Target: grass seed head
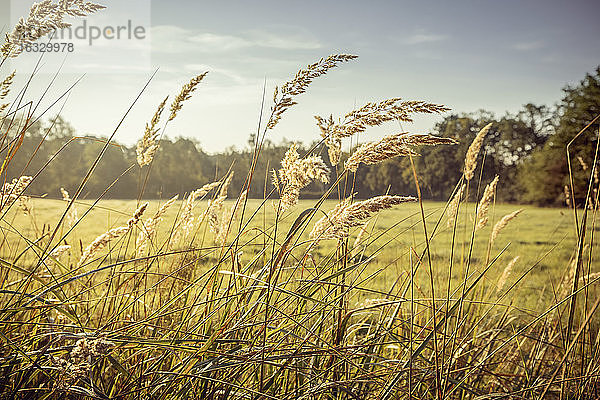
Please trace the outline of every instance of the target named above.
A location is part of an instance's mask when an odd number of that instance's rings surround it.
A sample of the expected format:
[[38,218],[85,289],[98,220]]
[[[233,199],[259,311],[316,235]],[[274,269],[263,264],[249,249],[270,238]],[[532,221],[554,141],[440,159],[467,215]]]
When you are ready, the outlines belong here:
[[282,212],[296,205],[298,201],[301,189],[307,186],[314,181],[319,181],[326,184],[329,182],[330,171],[320,156],[310,156],[300,160],[296,144],[292,144],[284,156],[281,162],[282,167],[279,171],[277,181],[274,181],[280,189],[281,207]]
[[520,209],[506,215],[495,224],[492,231],[491,238],[491,243],[493,243],[501,231],[507,226],[509,222],[518,216],[523,210],[524,209]]
[[484,228],[488,221],[488,217],[489,207],[494,197],[496,188],[499,178],[500,177],[496,176],[493,181],[488,184],[485,189],[477,208],[477,222],[476,229]]
[[357,149],[345,162],[345,168],[355,173],[360,163],[369,164],[376,164],[394,157],[413,155],[419,155],[413,147],[428,145],[457,144],[454,139],[441,137],[425,134],[416,134],[412,135],[405,133],[400,133],[387,136],[376,142],[372,142],[364,144]]
[[171,121],[176,118],[178,112],[181,110],[183,103],[191,98],[191,94],[195,91],[198,85],[204,78],[208,72],[203,73],[192,78],[187,84],[185,84],[182,88],[179,94],[175,98],[170,107],[170,115],[168,121]]
[[499,294],[502,290],[506,284],[507,281],[516,263],[520,257],[516,256],[509,262],[503,271],[503,272],[497,283],[497,288],[496,293]]
[[448,229],[453,227],[458,214],[459,206],[466,189],[466,184],[463,184],[460,188],[455,194],[450,202],[446,211],[447,223]]
[[137,161],[140,167],[147,165],[151,163],[158,148],[158,128],[156,127],[160,120],[160,117],[165,107],[168,97],[166,97],[159,105],[153,117],[149,123],[146,123],[145,131],[143,137],[138,141],[136,149]]
[[57,2],[50,0],[44,0],[32,5],[27,18],[21,18],[11,32],[6,34],[4,44],[0,47],[0,51],[4,57],[14,57],[18,56],[26,45],[29,45],[46,35],[51,34],[57,30],[70,27],[70,23],[64,21],[64,17],[83,17],[96,12],[105,8],[104,6],[94,3],[81,0],[61,0]]
[[326,74],[328,70],[335,68],[338,64],[355,59],[358,56],[346,54],[335,54],[319,60],[315,63],[309,65],[304,69],[299,70],[294,77],[294,78],[284,84],[280,88],[276,86],[273,97],[274,105],[272,109],[271,116],[267,124],[267,129],[273,129],[279,121],[283,113],[292,106],[297,104],[293,99],[294,97],[304,93],[313,80],[322,75]]
[[412,122],[411,114],[420,113],[441,113],[449,110],[446,106],[418,101],[403,101],[399,98],[393,98],[374,103],[370,102],[363,106],[346,114],[344,118],[337,123],[334,122],[333,115],[326,119],[319,116],[315,116],[319,128],[327,146],[332,165],[337,165],[339,161],[341,152],[341,139],[352,136],[357,133],[363,132],[369,127],[378,126],[386,122],[395,120],[406,122]]
[[371,198],[367,200],[353,203],[351,198],[347,198],[342,202],[337,204],[335,208],[326,215],[316,222],[310,234],[310,238],[316,241],[328,239],[343,239],[348,237],[350,228],[363,225],[362,224],[375,213],[402,203],[416,201],[416,198],[399,196],[384,195]]
[[147,242],[152,240],[156,233],[156,229],[162,218],[171,205],[178,199],[179,195],[175,195],[161,206],[154,215],[146,220],[136,240],[136,254],[138,257],[144,254],[144,252],[147,246]]
[[490,129],[493,123],[489,123],[481,129],[469,147],[466,154],[465,159],[464,176],[467,181],[469,181],[473,178],[475,169],[477,165],[477,159],[485,137]]
[[11,183],[7,182],[2,186],[0,193],[0,210],[6,207],[10,207],[18,198],[24,197],[23,201],[27,202],[28,196],[24,196],[23,193],[32,181],[34,179],[30,176],[21,176],[21,177],[12,179]]

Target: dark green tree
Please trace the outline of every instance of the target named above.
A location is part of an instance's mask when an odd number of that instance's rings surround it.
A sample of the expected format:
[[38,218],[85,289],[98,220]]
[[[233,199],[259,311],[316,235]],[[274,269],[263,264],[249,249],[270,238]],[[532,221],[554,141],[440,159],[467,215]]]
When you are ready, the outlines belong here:
[[[578,84],[564,88],[564,95],[558,106],[556,116],[557,120],[556,133],[551,136],[543,148],[536,150],[529,161],[522,166],[519,175],[519,180],[524,191],[521,200],[539,205],[560,205],[565,203],[564,186],[569,184],[569,169],[567,159],[567,144],[589,123],[600,113],[600,66],[591,74],[587,74]],[[592,126],[574,141],[569,153],[575,186],[575,199],[584,199],[598,137],[598,126]],[[579,162],[578,157],[583,161],[583,166]]]

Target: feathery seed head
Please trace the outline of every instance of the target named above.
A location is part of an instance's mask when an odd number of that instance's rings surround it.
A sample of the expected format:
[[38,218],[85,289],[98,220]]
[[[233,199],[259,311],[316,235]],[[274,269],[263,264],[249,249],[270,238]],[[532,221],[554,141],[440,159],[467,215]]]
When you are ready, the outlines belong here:
[[581,156],[578,156],[576,157],[583,170],[583,171],[587,171],[588,169],[589,168],[587,163],[585,162]]
[[4,99],[8,95],[10,91],[10,87],[16,74],[16,71],[14,71],[9,75],[1,82],[0,83],[0,100]]
[[362,225],[369,217],[375,213],[402,203],[416,201],[416,198],[399,196],[384,195],[375,197],[352,204],[351,198],[347,198],[326,215],[316,222],[309,236],[316,241],[328,239],[342,239],[348,237],[350,228]]
[[226,242],[228,233],[232,224],[236,221],[239,215],[239,212],[243,207],[247,197],[248,190],[244,190],[241,194],[238,200],[232,206],[228,213],[223,213],[220,225],[216,233],[215,238],[215,243],[222,245]]
[[25,45],[30,44],[46,35],[50,34],[59,29],[70,27],[72,25],[64,21],[64,17],[82,17],[96,12],[105,8],[104,6],[83,0],[61,0],[55,3],[51,0],[44,0],[38,3],[34,3],[31,7],[27,19],[21,18],[17,23],[12,32],[5,35],[5,41],[0,50],[3,57],[15,57],[19,55]]
[[180,92],[176,97],[170,107],[170,115],[168,121],[172,121],[176,117],[177,113],[181,110],[183,103],[191,98],[191,94],[195,91],[198,85],[203,79],[207,74],[209,72],[205,72],[191,79],[188,83],[183,86]]
[[232,170],[222,184],[218,196],[214,199],[210,200],[206,213],[208,218],[208,224],[210,229],[215,235],[219,234],[221,226],[222,226],[223,210],[224,203],[227,198],[228,190],[233,178],[234,173]]
[[51,258],[55,258],[56,259],[66,252],[71,249],[71,246],[69,245],[59,245],[61,246],[57,246],[49,255]]
[[571,207],[571,200],[570,191],[568,185],[565,185],[564,188],[565,204],[568,206],[566,207]]
[[492,244],[493,243],[497,237],[500,232],[507,226],[509,222],[518,216],[523,210],[524,209],[520,209],[506,215],[496,223],[492,231],[491,239],[490,239]]
[[104,249],[110,242],[119,238],[129,231],[129,226],[120,226],[122,227],[113,228],[99,236],[91,243],[86,247],[79,261],[78,266],[82,266],[85,262],[91,258],[97,253]]
[[149,204],[147,202],[137,208],[133,215],[128,221],[128,227],[131,228],[139,222],[139,221]]
[[272,108],[271,116],[267,124],[267,129],[272,129],[279,121],[283,113],[292,106],[297,104],[292,98],[305,92],[307,88],[313,80],[322,75],[326,74],[329,69],[335,68],[338,64],[355,59],[358,56],[345,54],[336,54],[321,59],[317,62],[309,65],[304,69],[299,70],[294,77],[294,78],[284,84],[280,87],[276,87],[273,98],[274,100],[274,105]]
[[64,201],[71,201],[70,196],[67,190],[62,187],[60,189],[62,197]]
[[499,294],[505,286],[508,279],[516,263],[520,257],[516,256],[511,260],[505,268],[502,274],[497,283],[497,288],[496,293]]
[[[170,243],[176,243],[181,237],[185,237],[190,234],[194,226],[194,218],[193,211],[196,200],[205,196],[206,194],[220,185],[222,185],[221,182],[211,182],[213,183],[206,184],[200,188],[190,193],[183,204],[182,209],[181,216],[178,222],[175,233]],[[211,207],[211,203],[209,203],[208,210],[205,212],[209,212]]]
[[162,205],[153,216],[149,218],[145,221],[136,241],[136,254],[139,258],[139,256],[143,255],[147,245],[147,241],[151,241],[156,232],[156,228],[158,224],[170,206],[178,199],[179,195],[176,195]]
[[473,178],[473,174],[475,169],[477,165],[477,158],[485,137],[492,125],[492,123],[489,123],[481,129],[469,147],[466,154],[465,159],[464,175],[466,180],[469,181]]
[[496,188],[500,176],[496,176],[493,181],[488,184],[485,189],[482,197],[478,205],[477,210],[477,222],[476,229],[481,229],[487,224],[488,220],[488,215],[489,207],[494,197]]
[[[67,224],[68,228],[70,228],[78,221],[78,217],[77,208],[73,205],[71,205],[71,206],[66,217]],[[69,194],[67,190],[62,187],[60,189],[63,200],[67,202],[71,202],[71,199]]]
[[21,177],[12,179],[11,183],[7,182],[5,183],[0,191],[0,210],[11,205],[18,199],[23,199],[19,202],[22,205],[28,202],[29,197],[23,195],[23,193],[29,185],[33,179],[31,176],[21,176]]
[[368,103],[360,108],[347,113],[344,118],[337,123],[334,122],[333,115],[326,119],[315,115],[318,125],[321,131],[321,135],[325,140],[330,156],[330,160],[333,165],[337,165],[341,151],[341,139],[364,131],[371,126],[378,126],[386,122],[394,120],[406,122],[412,122],[411,114],[418,113],[440,113],[450,110],[442,105],[427,103],[420,101],[403,101],[399,98],[394,98],[375,103]]
[[357,149],[345,162],[345,168],[353,172],[356,172],[360,163],[369,164],[375,164],[397,156],[418,155],[412,147],[426,145],[456,144],[456,140],[449,138],[444,138],[431,135],[421,134],[410,135],[406,133],[400,133],[387,136],[377,142],[372,142],[364,144]]
[[455,194],[448,206],[446,213],[447,220],[447,224],[448,228],[453,228],[458,213],[460,202],[463,196],[466,189],[466,184],[463,184],[460,188]]
[[329,169],[323,161],[320,156],[310,156],[300,160],[296,144],[292,144],[281,161],[282,167],[279,171],[277,181],[273,181],[281,188],[280,193],[281,202],[280,203],[281,211],[284,211],[297,204],[301,189],[307,186],[313,181],[317,180],[326,184],[329,183],[329,177],[330,173]]
[[103,250],[110,242],[120,238],[128,232],[140,220],[149,203],[145,203],[136,210],[133,215],[128,221],[126,226],[122,226],[114,228],[100,235],[86,247],[79,261],[78,266],[82,266],[85,262],[91,258],[97,253]]
[[158,128],[156,127],[160,120],[160,117],[165,107],[168,95],[159,105],[150,123],[146,123],[145,131],[143,137],[138,141],[136,150],[137,160],[140,167],[150,164],[159,146],[157,142],[158,136]]

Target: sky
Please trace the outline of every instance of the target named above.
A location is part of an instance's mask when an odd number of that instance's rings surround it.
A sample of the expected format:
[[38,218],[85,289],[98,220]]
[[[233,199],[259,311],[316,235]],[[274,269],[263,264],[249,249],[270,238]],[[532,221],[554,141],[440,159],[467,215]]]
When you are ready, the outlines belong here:
[[[197,73],[210,72],[165,133],[167,137],[194,137],[206,152],[219,152],[231,146],[242,147],[258,125],[264,88],[266,109],[270,108],[273,89],[293,77],[297,70],[329,54],[348,53],[360,56],[315,81],[267,138],[275,142],[285,139],[308,142],[320,137],[313,115],[339,117],[367,102],[395,97],[444,104],[457,113],[488,110],[500,115],[517,112],[524,103],[553,104],[560,99],[563,86],[576,83],[600,64],[600,1],[511,0],[395,1],[203,1],[97,0],[108,8],[86,19],[88,26],[104,28],[129,23],[144,28],[144,39],[122,39],[75,40],[73,52],[46,53],[25,97],[36,101],[53,82],[36,112],[41,112],[77,81],[72,91],[44,114],[48,117],[59,113],[74,126],[79,134],[110,135],[147,82],[153,77],[115,136],[115,140],[128,144],[136,143],[161,100],[168,95],[174,98],[181,86]],[[361,139],[371,140],[400,130],[417,133],[429,132],[444,116],[419,116],[413,124],[390,124],[367,132]],[[10,31],[18,16],[25,14],[31,3],[25,0],[0,0],[0,27]],[[19,85],[29,78],[40,53],[28,53],[3,66],[0,75],[17,68]],[[75,28],[83,22],[70,20]]]

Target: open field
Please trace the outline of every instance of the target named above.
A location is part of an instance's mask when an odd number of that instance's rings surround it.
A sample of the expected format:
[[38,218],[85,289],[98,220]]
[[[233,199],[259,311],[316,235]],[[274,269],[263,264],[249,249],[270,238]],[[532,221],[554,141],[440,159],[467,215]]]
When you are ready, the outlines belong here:
[[[472,248],[469,247],[473,216],[473,204],[468,204],[468,210],[461,209],[460,221],[466,221],[469,230],[458,229],[455,236],[454,265],[451,283],[455,288],[463,277],[468,252],[471,251],[471,273],[477,273],[491,260],[498,256],[493,267],[485,276],[485,286],[494,289],[505,267],[514,257],[520,256],[508,282],[509,286],[523,274],[528,273],[504,300],[523,310],[537,312],[555,301],[554,295],[572,259],[575,240],[572,211],[565,209],[499,204],[492,207],[490,223],[476,233]],[[368,288],[385,292],[398,280],[405,280],[410,270],[409,254],[412,250],[421,255],[425,246],[419,206],[415,203],[407,203],[382,213],[371,220],[356,252],[369,261],[363,275],[370,276]],[[70,268],[75,268],[83,249],[98,236],[116,226],[125,224],[136,206],[136,201],[103,200],[91,208],[91,202],[81,201],[76,206],[79,216],[84,216],[82,222],[61,241],[74,247],[60,260]],[[244,223],[260,207],[259,213],[254,216],[239,240],[244,252],[242,261],[248,262],[261,247],[263,238],[257,236],[257,228],[273,234],[275,230],[275,211],[270,200],[261,208],[262,200],[248,200]],[[67,204],[59,200],[36,199],[34,203],[34,219],[18,213],[12,215],[12,225],[26,238],[33,240],[37,237],[35,231],[54,229]],[[436,287],[446,290],[451,249],[452,232],[443,216],[430,245]],[[199,273],[208,270],[217,259],[214,255],[212,236],[205,224],[197,223],[191,248],[208,247],[207,254],[212,254],[196,267]],[[165,246],[173,230],[173,224],[183,204],[180,200],[170,208],[159,228],[155,244]],[[277,234],[281,241],[300,212],[315,205],[316,200],[301,200],[297,207],[287,213],[278,221]],[[26,241],[3,230],[6,237],[1,251],[3,259],[12,259],[26,247]],[[488,251],[491,228],[498,219],[519,208],[523,208],[523,212],[504,229]],[[135,245],[132,240],[125,240],[111,245],[104,263],[109,263],[126,254],[135,257]],[[428,225],[428,235],[432,234],[445,207],[445,203],[425,202],[424,208]],[[312,253],[317,257],[331,257],[336,250],[336,241],[323,241]],[[429,280],[428,273],[424,267],[416,276],[416,280],[426,293]],[[156,211],[163,202],[151,200],[147,215]],[[200,215],[208,205],[206,200],[195,206],[195,214]],[[325,212],[330,211],[338,201],[329,200],[320,209]],[[351,248],[360,229],[355,229],[348,242]],[[308,241],[308,229],[301,236],[300,243]],[[226,201],[227,207],[233,206],[234,201]],[[32,254],[27,252],[25,259]]]
[[[534,394],[551,386],[537,383],[513,371],[553,363],[560,353],[560,327],[565,321],[571,292],[575,235],[571,210],[527,207],[502,230],[491,247],[490,235],[495,222],[518,207],[493,203],[489,211],[490,221],[473,235],[474,204],[464,202],[455,227],[447,227],[444,203],[423,202],[431,255],[427,252],[419,202],[402,203],[369,219],[360,241],[354,245],[360,229],[353,228],[346,240],[317,240],[308,236],[318,219],[335,208],[338,201],[303,200],[277,218],[277,201],[249,200],[243,213],[229,212],[221,217],[229,231],[225,236],[216,235],[207,209],[214,196],[191,202],[174,201],[156,225],[156,235],[143,236],[149,218],[167,203],[152,200],[141,218],[131,216],[139,205],[134,201],[74,202],[79,223],[66,217],[59,225],[67,201],[31,198],[27,207],[15,207],[2,217],[2,298],[7,323],[3,331],[16,339],[25,364],[32,354],[47,354],[44,374],[52,374],[50,394],[70,393],[71,398],[130,397],[133,389],[163,398],[198,397],[230,390],[230,398],[244,398],[247,394],[266,393],[274,399],[283,388],[311,392],[314,398],[329,398],[340,388],[357,392],[361,399],[374,391],[384,398],[404,391],[404,382],[419,378],[418,397],[429,397],[437,369],[449,393],[485,393],[488,389],[475,389],[475,380],[487,381],[501,392],[527,385]],[[573,312],[574,321],[581,321],[597,295],[597,278],[582,281],[579,306]],[[49,378],[17,368],[10,376],[26,378],[34,387]],[[587,249],[581,258],[584,273],[596,273],[588,256],[596,249]],[[478,366],[494,364],[494,373],[508,378],[490,377]],[[72,246],[61,254],[51,256],[57,245]],[[587,237],[597,229],[591,212]],[[228,199],[221,208],[234,211],[236,202]],[[312,221],[300,217],[317,205]],[[522,353],[539,354],[528,362]],[[598,322],[596,317],[587,321],[594,330]],[[140,389],[134,387],[139,380],[146,382]],[[229,224],[226,215],[238,215]],[[517,255],[517,264],[507,267]]]

